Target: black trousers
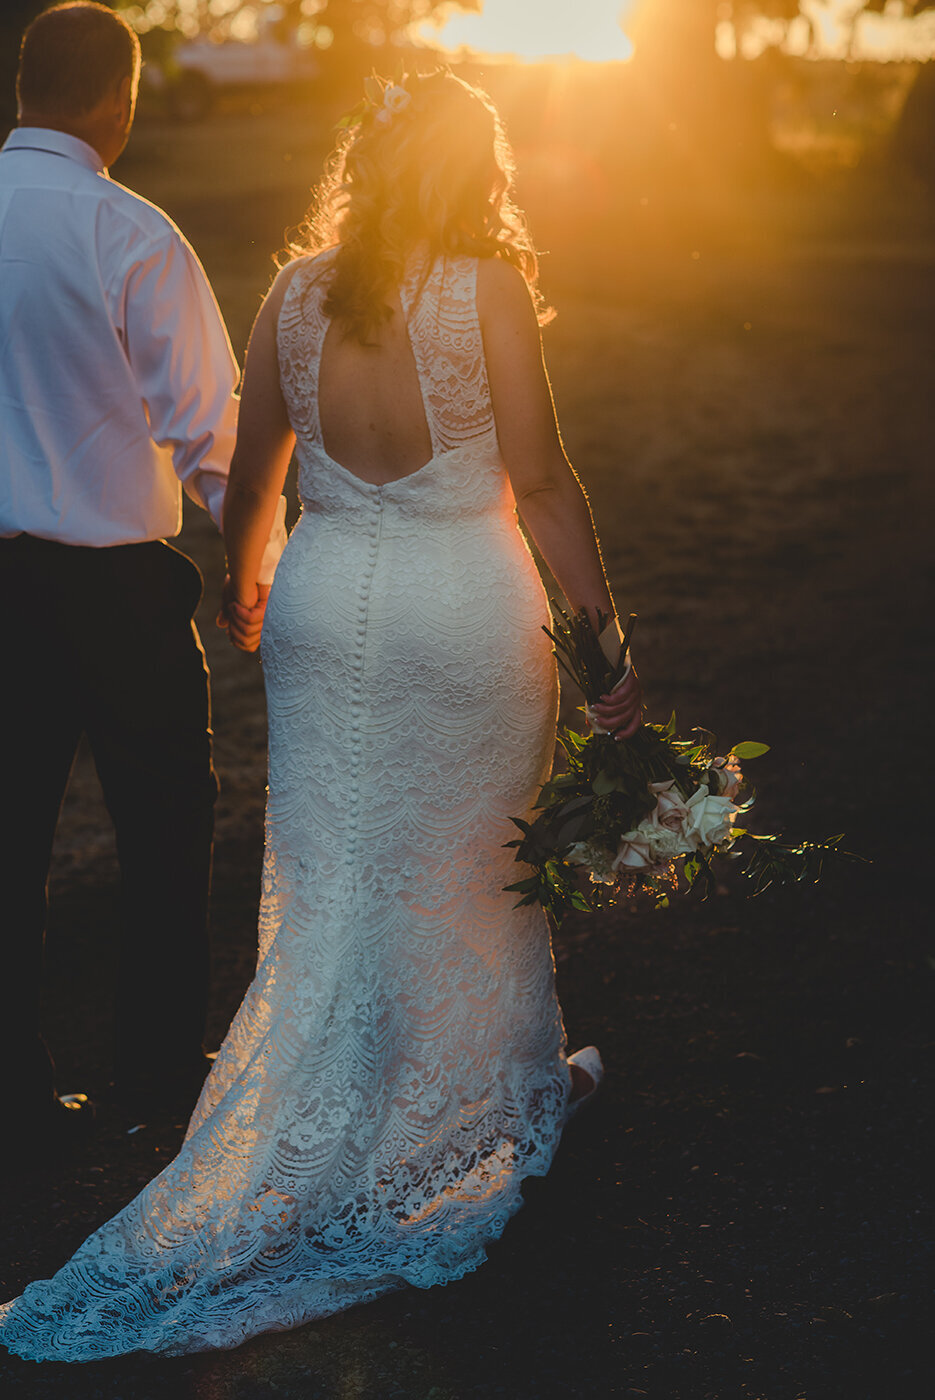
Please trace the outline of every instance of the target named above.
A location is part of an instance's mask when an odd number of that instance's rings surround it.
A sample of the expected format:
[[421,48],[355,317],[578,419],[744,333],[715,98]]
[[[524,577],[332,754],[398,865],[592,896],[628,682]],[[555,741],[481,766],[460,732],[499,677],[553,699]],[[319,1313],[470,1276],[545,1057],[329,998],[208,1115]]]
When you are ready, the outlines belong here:
[[204,1064],[202,1052],[208,973],[207,908],[217,782],[212,764],[208,672],[193,616],[201,595],[201,573],[187,557],[162,541],[100,549],[70,546],[22,535],[0,541],[0,587],[6,603],[2,634],[6,642],[0,700],[0,912],[3,963],[0,996],[0,1063],[4,1064],[6,1105],[27,1120],[46,1111],[54,1089],[54,1070],[39,1025],[39,996],[49,868],[54,832],[79,738],[86,733],[116,835],[121,874],[122,931],[117,983],[115,1074],[127,1086],[184,1077]]

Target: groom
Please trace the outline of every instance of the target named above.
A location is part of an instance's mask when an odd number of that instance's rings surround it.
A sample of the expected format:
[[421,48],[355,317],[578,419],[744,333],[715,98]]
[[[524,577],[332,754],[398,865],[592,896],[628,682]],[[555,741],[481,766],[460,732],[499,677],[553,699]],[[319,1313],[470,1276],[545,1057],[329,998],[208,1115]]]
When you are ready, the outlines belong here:
[[[43,12],[25,32],[17,79],[20,123],[0,151],[0,574],[6,606],[4,679],[0,691],[0,914],[4,966],[0,992],[0,1061],[4,1066],[4,1126],[22,1141],[57,1142],[91,1112],[84,1095],[59,1096],[39,1023],[39,988],[49,863],[57,818],[80,735],[87,734],[116,834],[121,873],[122,933],[117,980],[116,1085],[136,1114],[154,1106],[189,1107],[208,1065],[202,1048],[208,972],[207,901],[217,782],[212,765],[207,667],[193,619],[203,583],[195,564],[165,541],[181,527],[181,487],[219,523],[235,429],[237,368],[213,294],[192,250],[163,212],[111,181],[106,171],[124,149],[132,125],[140,66],[139,42],[127,24],[107,7],[78,0]],[[270,579],[278,548],[271,540],[263,580]]]

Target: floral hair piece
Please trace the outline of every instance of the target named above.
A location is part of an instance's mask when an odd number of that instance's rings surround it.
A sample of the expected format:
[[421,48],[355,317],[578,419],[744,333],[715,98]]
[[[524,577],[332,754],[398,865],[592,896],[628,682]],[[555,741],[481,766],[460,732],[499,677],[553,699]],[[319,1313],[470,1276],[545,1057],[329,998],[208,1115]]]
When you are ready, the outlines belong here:
[[403,87],[399,85],[393,85],[386,88],[383,95],[383,106],[376,114],[376,121],[387,125],[394,115],[407,107],[411,100],[411,94]]
[[364,84],[364,96],[358,104],[336,124],[340,130],[350,130],[360,126],[366,116],[372,113],[376,121],[382,125],[388,125],[394,116],[405,109],[411,101],[411,94],[404,85],[405,78],[401,77],[397,82],[384,84],[375,74],[366,78]]

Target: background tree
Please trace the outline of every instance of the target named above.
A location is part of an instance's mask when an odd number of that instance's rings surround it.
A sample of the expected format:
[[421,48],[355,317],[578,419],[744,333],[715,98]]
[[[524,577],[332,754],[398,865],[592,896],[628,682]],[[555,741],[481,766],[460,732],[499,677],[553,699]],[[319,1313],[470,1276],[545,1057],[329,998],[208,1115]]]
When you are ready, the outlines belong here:
[[[824,12],[847,34],[842,59],[848,56],[861,14],[885,12],[890,0],[752,0],[636,0],[625,26],[635,45],[633,68],[644,89],[647,110],[655,103],[662,133],[669,132],[682,154],[690,154],[693,166],[703,169],[716,151],[720,159],[731,158],[755,172],[764,170],[772,148],[769,129],[771,90],[791,65],[789,58],[778,46],[767,47],[758,59],[724,62],[714,50],[717,21],[729,13],[739,37],[756,16],[788,23],[802,15],[810,25],[812,54],[821,54],[819,24]],[[891,158],[935,184],[935,61],[920,64],[890,144]],[[929,0],[902,0],[904,15],[909,18],[935,8]]]
[[24,29],[41,10],[46,7],[47,0],[5,0],[0,12],[0,127],[6,128],[13,125],[16,119],[15,78],[22,34]]
[[[756,61],[723,62],[714,51],[716,24],[729,11],[739,38],[758,16],[787,23],[802,15],[810,24],[813,51],[819,50],[819,28],[825,12],[853,36],[862,13],[885,11],[890,0],[735,0],[727,7],[724,0],[636,0],[626,22],[637,51],[627,80],[643,94],[643,110],[654,115],[660,159],[691,153],[694,165],[717,156],[756,171],[769,161],[771,149],[769,126],[771,90],[789,63],[779,48],[771,47]],[[372,65],[386,66],[405,44],[411,26],[451,7],[448,0],[258,0],[250,0],[255,12],[274,4],[281,14],[277,26],[284,38],[308,23],[321,30],[324,86],[348,91]],[[893,157],[924,180],[935,182],[935,162],[931,157],[935,135],[935,62],[921,64],[890,143]],[[160,0],[157,25],[143,44],[153,53],[163,51],[178,35],[203,32],[224,36],[238,11],[219,16],[211,11],[210,0]],[[15,120],[14,78],[22,29],[50,0],[4,0],[0,15],[0,124],[9,127]],[[146,29],[147,0],[108,0]],[[935,0],[901,0],[907,18],[935,8]],[[484,0],[461,0],[460,9],[481,9]],[[530,23],[535,23],[535,6],[529,3]]]

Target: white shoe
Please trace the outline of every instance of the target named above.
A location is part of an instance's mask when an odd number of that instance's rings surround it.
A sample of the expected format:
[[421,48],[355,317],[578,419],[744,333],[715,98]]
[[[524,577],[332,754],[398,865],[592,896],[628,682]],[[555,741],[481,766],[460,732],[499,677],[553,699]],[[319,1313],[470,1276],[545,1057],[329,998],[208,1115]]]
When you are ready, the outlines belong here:
[[598,1049],[594,1045],[585,1047],[568,1057],[567,1064],[576,1066],[592,1079],[592,1088],[567,1105],[566,1121],[570,1120],[582,1106],[592,1100],[603,1078],[604,1066]]

